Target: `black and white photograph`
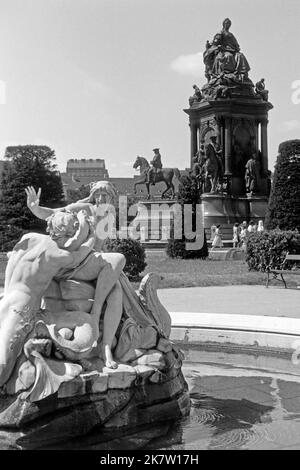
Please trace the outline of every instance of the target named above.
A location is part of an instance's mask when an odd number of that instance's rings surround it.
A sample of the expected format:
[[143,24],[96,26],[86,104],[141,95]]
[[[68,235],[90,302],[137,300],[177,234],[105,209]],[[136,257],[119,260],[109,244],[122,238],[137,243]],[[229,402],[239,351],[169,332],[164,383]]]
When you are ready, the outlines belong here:
[[206,450],[300,450],[300,0],[25,0],[0,0],[0,449],[27,456],[33,451],[64,452],[76,460],[77,451],[88,451],[97,464],[133,467],[148,465],[200,465]]

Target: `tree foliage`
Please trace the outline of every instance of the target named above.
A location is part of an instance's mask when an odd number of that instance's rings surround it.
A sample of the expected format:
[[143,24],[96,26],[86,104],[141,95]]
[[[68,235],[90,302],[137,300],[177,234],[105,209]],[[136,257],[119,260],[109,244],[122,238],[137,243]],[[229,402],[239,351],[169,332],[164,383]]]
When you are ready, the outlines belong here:
[[0,250],[4,251],[12,247],[19,238],[22,233],[29,231],[43,231],[45,227],[45,222],[36,218],[27,207],[25,189],[28,186],[32,186],[37,190],[40,186],[42,190],[40,205],[50,207],[58,207],[64,204],[64,198],[61,178],[56,168],[55,157],[55,152],[46,146],[41,146],[25,145],[27,146],[7,147],[5,155],[5,161],[2,176],[0,202]]
[[90,192],[90,186],[88,185],[82,185],[78,188],[71,188],[67,189],[67,195],[66,200],[67,204],[75,203],[76,202],[89,196]]
[[[192,231],[195,232],[197,228],[196,223],[196,207],[200,202],[200,192],[197,186],[197,179],[193,176],[183,176],[179,186],[178,199],[181,204],[183,213],[184,215],[184,205],[188,204],[192,206]],[[204,242],[201,249],[189,250],[186,249],[186,241],[192,244],[193,240],[186,240],[184,234],[184,217],[182,217],[182,221],[183,225],[182,230],[182,239],[180,240],[176,239],[171,235],[166,251],[168,255],[173,258],[181,258],[186,259],[199,258],[204,259],[208,257],[208,249],[205,231],[204,234]]]
[[272,188],[266,215],[265,223],[266,229],[273,229],[278,228],[284,230],[292,230],[296,229],[300,230],[300,143],[300,139],[282,142],[279,147],[279,152],[275,168]]
[[[275,230],[251,233],[247,241],[246,261],[248,264],[250,270],[265,271],[269,268],[272,269],[280,269],[282,263],[287,253],[294,254],[300,253],[300,233],[297,231],[284,231],[277,229]],[[289,262],[290,266],[286,263],[287,268],[296,267],[296,263]]]
[[124,270],[130,280],[135,280],[139,275],[147,267],[145,250],[139,241],[130,238],[126,239],[117,238],[115,239],[106,239],[106,240],[103,246],[103,251],[108,252],[116,252],[121,253],[125,256],[126,260],[126,264]]

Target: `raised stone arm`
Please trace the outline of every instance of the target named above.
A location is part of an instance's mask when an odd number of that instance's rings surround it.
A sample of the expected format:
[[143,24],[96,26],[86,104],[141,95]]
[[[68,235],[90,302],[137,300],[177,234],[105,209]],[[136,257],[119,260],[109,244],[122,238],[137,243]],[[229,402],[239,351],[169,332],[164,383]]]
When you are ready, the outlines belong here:
[[41,188],[39,188],[37,193],[35,190],[32,186],[28,186],[25,190],[27,197],[27,206],[34,215],[39,218],[44,220],[51,216],[55,211],[54,209],[39,206],[39,202],[41,193]]
[[41,188],[38,189],[38,193],[32,186],[28,186],[25,190],[27,197],[27,206],[34,215],[38,218],[45,220],[55,213],[62,210],[69,210],[74,212],[78,212],[84,209],[88,211],[90,216],[94,215],[92,209],[92,204],[87,203],[82,201],[75,203],[70,204],[62,208],[58,208],[54,209],[40,206],[39,204],[41,193]]

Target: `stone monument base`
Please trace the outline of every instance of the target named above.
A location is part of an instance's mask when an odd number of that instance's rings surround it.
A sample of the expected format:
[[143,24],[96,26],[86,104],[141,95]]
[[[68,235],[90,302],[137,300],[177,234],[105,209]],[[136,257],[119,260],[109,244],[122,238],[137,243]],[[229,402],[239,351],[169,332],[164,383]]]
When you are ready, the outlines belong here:
[[178,201],[174,200],[160,199],[162,200],[142,201],[138,202],[138,213],[135,219],[135,224],[139,226],[140,238],[140,242],[147,244],[147,246],[152,244],[157,245],[157,242],[166,244],[170,236],[170,231],[172,223],[174,219],[174,214],[180,207]]
[[[232,196],[224,194],[219,194],[203,193],[201,199],[203,205],[204,225],[208,238],[210,237],[210,227],[214,224],[220,224],[224,238],[232,238],[232,225],[236,222],[241,223],[245,221],[249,222],[251,220],[257,221],[261,219],[264,220],[268,201],[267,196]],[[227,231],[231,233],[226,234]]]
[[157,350],[143,351],[144,355],[129,365],[120,364],[117,370],[104,368],[102,373],[96,371],[82,374],[70,382],[63,383],[56,394],[38,402],[32,402],[22,398],[22,393],[16,397],[8,397],[1,400],[0,421],[0,449],[31,449],[46,448],[54,444],[56,448],[64,447],[63,443],[95,431],[99,432],[99,442],[110,441],[116,434],[116,430],[122,429],[124,434],[126,428],[133,428],[140,425],[149,424],[182,417],[188,415],[190,408],[190,402],[187,385],[181,371],[182,357],[180,350],[174,349],[166,353]]
[[248,197],[251,219],[256,220],[262,220],[264,221],[266,213],[266,211],[268,203],[268,197],[258,196],[253,195]]

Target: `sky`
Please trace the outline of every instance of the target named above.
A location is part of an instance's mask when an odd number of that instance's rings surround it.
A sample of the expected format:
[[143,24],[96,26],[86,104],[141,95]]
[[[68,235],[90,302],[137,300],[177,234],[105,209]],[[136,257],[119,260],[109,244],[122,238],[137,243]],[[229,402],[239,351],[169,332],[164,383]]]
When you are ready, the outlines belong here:
[[250,77],[254,83],[264,76],[270,99],[274,107],[269,114],[269,168],[273,168],[279,143],[292,138],[300,138],[300,52],[299,48],[300,4],[299,0],[129,0],[0,0],[0,159],[7,145],[39,144],[48,145],[55,150],[59,169],[64,172],[69,158],[104,158],[111,177],[133,176],[135,172],[132,166],[137,154],[152,159],[154,147],[160,148],[163,165],[183,169],[189,166],[190,144],[188,117],[182,110],[188,107],[188,97],[193,94],[192,84],[202,86],[205,82],[202,55],[206,41],[220,31],[225,17],[232,19],[232,29],[251,68]]

